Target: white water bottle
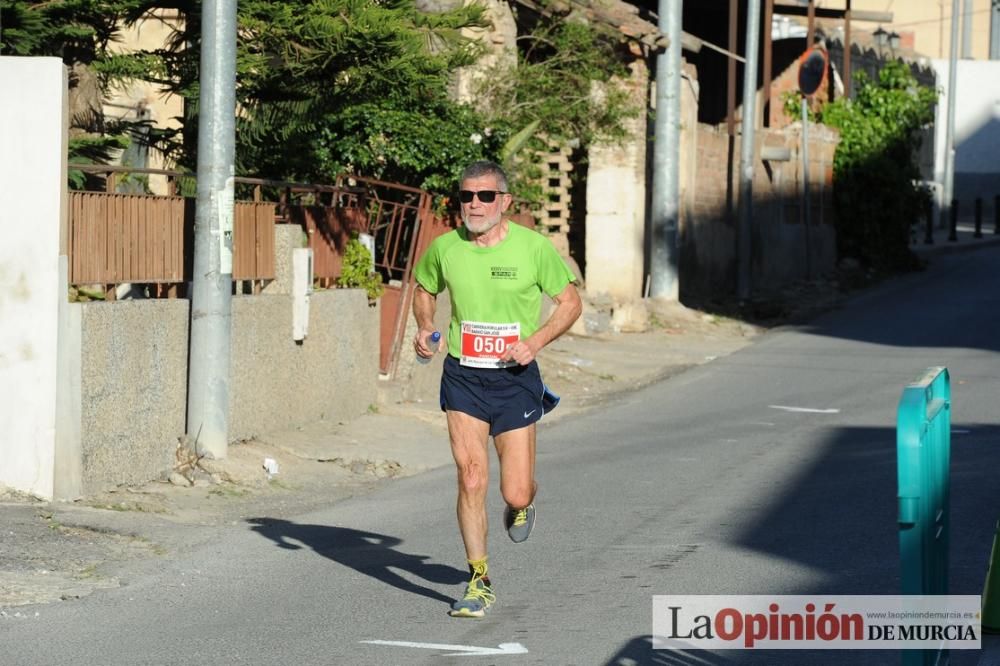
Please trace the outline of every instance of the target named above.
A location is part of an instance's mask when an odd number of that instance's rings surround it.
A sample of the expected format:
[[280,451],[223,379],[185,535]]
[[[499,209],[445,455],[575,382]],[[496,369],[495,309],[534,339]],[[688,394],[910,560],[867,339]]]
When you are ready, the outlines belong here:
[[[441,336],[441,332],[435,331],[428,337],[427,346],[431,349],[432,353],[436,353],[440,344]],[[417,355],[416,359],[419,364],[427,364],[431,362],[431,357],[424,357]]]

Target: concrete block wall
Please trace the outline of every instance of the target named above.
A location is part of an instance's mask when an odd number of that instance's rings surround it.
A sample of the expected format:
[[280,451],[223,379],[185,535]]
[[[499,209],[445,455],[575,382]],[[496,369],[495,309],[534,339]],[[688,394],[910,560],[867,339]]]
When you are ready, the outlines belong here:
[[187,300],[165,299],[71,304],[71,308],[80,309],[80,406],[81,494],[88,495],[117,485],[141,483],[155,478],[173,466],[178,438],[185,432],[189,304]]
[[356,289],[338,289],[314,292],[311,297],[308,333],[301,345],[292,340],[292,299],[283,295],[234,297],[232,304],[233,324],[230,400],[230,439],[235,440],[251,438],[264,432],[292,428],[298,425],[323,419],[336,421],[356,417],[376,403],[379,368],[379,308],[369,306],[366,292]]
[[[80,423],[61,423],[62,430],[78,433],[79,478],[77,484],[59,495],[64,499],[91,494],[123,484],[135,484],[158,478],[173,467],[178,438],[185,434],[189,301],[159,299],[70,304],[76,328],[66,335],[78,338],[79,389],[73,398]],[[341,420],[356,417],[377,401],[379,308],[370,306],[362,290],[332,290],[312,294],[308,335],[301,345],[292,340],[291,297],[286,295],[237,296],[232,301],[233,316],[230,397],[230,441],[236,441],[322,419]]]

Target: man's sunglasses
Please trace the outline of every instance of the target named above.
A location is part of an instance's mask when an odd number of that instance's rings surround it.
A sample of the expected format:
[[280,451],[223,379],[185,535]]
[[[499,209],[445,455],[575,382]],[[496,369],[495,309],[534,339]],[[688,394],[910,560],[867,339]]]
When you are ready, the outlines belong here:
[[474,197],[478,196],[480,202],[488,204],[493,203],[498,194],[505,194],[507,193],[502,191],[486,190],[475,191],[469,190],[459,190],[459,199],[462,203],[467,204],[472,202]]

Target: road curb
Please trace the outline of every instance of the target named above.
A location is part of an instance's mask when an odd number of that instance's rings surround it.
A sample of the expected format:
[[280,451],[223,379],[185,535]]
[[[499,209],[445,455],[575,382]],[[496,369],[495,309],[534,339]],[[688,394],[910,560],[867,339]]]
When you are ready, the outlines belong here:
[[930,259],[938,255],[948,255],[957,253],[977,250],[1000,245],[1000,235],[995,235],[991,234],[980,239],[957,241],[949,241],[937,242],[933,245],[929,245],[911,246],[911,250],[919,257]]

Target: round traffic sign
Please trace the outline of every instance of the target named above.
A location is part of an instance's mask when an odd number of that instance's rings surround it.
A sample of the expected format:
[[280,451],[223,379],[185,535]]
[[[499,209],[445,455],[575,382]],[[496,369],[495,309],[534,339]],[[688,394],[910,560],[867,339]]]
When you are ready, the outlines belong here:
[[801,93],[807,96],[813,95],[821,87],[825,80],[828,67],[828,56],[825,50],[820,48],[814,48],[805,52],[799,59],[798,86]]

